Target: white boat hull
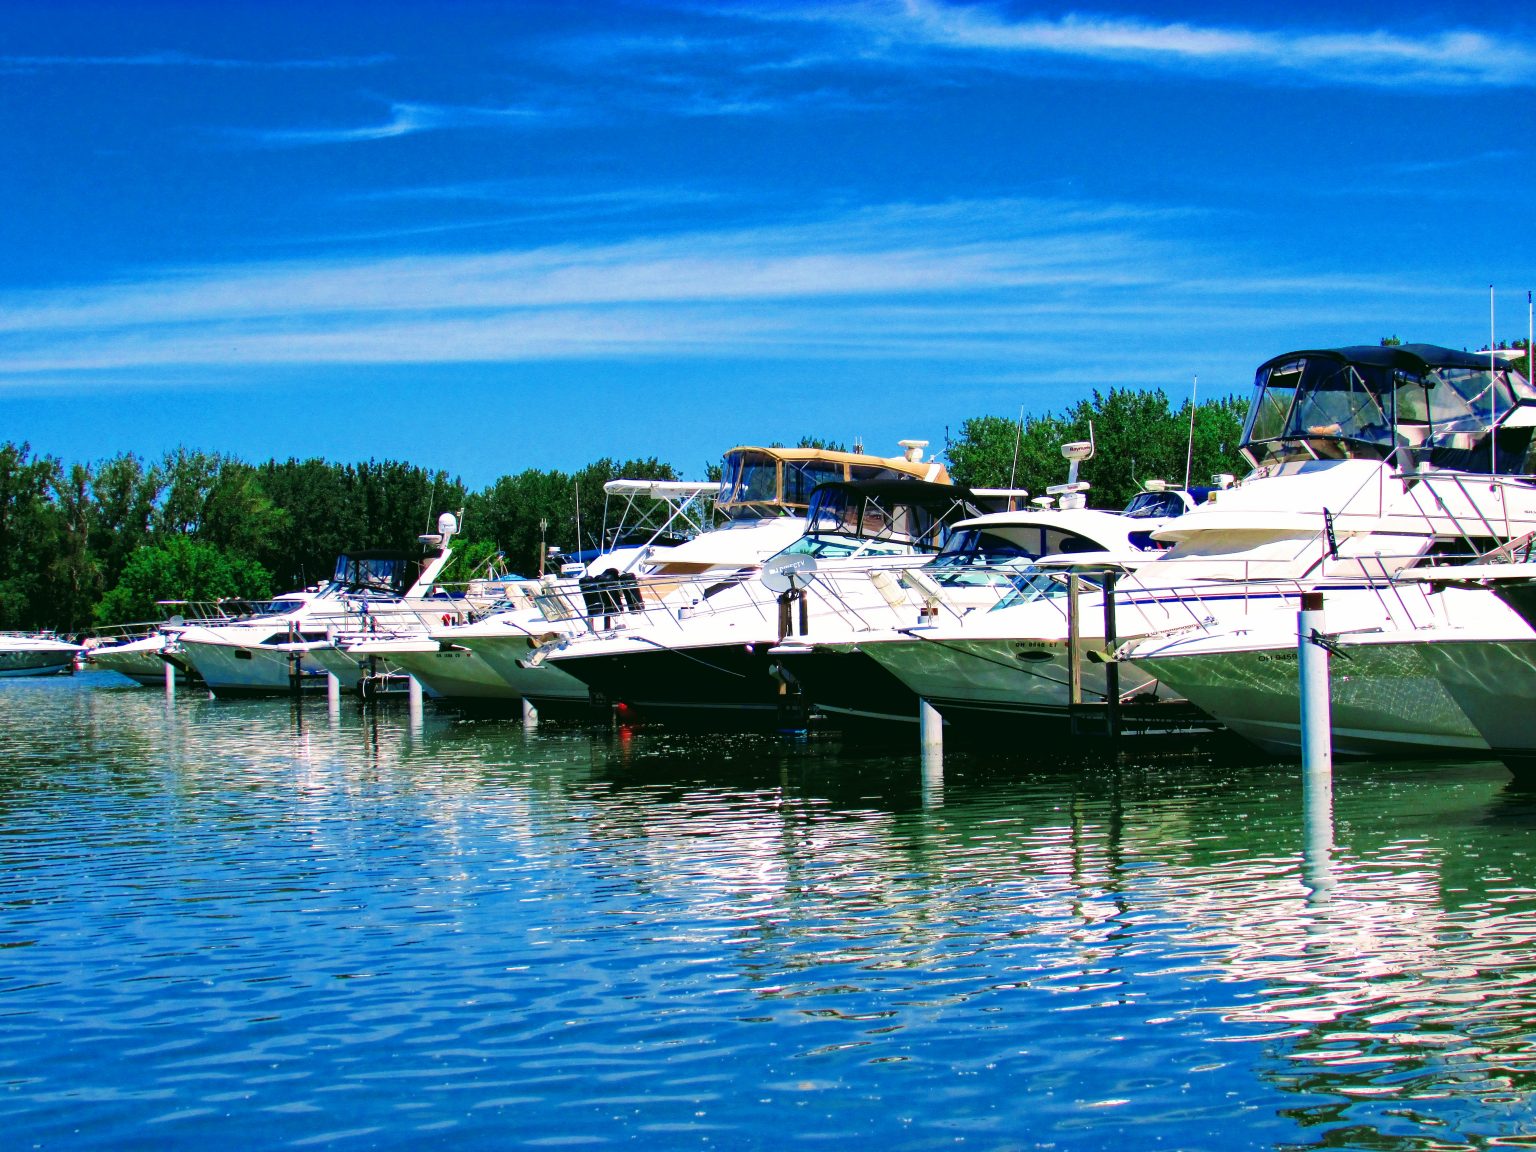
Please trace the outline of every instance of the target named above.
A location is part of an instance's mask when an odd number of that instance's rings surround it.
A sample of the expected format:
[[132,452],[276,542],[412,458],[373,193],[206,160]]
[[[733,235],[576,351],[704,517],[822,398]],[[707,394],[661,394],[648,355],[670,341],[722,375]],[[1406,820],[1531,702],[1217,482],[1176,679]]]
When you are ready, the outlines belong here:
[[[1489,746],[1440,680],[1421,644],[1348,644],[1331,663],[1330,694],[1334,753],[1346,756],[1399,755],[1449,751],[1467,753],[1486,752]],[[1158,657],[1138,656],[1141,665],[1241,736],[1270,753],[1297,757],[1301,748],[1298,668],[1295,648],[1266,648]]]
[[0,678],[14,678],[53,675],[72,671],[77,657],[84,651],[83,647],[47,636],[20,634],[0,635]]
[[310,645],[296,644],[243,646],[231,644],[194,641],[183,638],[180,649],[185,658],[215,695],[227,696],[284,694],[299,688],[324,687],[326,670],[309,656]]

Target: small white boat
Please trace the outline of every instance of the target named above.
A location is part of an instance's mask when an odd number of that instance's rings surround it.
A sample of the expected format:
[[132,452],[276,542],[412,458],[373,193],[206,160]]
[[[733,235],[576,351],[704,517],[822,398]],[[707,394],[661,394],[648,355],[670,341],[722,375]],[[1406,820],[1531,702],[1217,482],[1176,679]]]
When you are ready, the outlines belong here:
[[81,646],[45,633],[0,633],[0,678],[50,675],[72,671],[77,657],[85,649]]

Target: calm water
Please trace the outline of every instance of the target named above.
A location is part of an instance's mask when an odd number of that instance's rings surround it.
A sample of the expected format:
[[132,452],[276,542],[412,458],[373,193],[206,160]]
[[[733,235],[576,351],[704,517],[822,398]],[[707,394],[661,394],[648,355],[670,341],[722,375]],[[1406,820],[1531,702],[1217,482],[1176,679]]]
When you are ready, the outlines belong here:
[[779,739],[539,731],[430,713],[414,733],[403,707],[328,716],[325,701],[217,704],[184,692],[175,702],[100,674],[0,685],[0,1124],[9,1148],[781,1147],[789,1141],[843,1148],[1350,1147],[1424,1149],[1535,1142],[1536,806],[1496,765],[1343,767],[1336,778],[1334,851],[1305,852],[1297,769],[1184,763],[1084,770],[952,755],[940,786],[903,753]]

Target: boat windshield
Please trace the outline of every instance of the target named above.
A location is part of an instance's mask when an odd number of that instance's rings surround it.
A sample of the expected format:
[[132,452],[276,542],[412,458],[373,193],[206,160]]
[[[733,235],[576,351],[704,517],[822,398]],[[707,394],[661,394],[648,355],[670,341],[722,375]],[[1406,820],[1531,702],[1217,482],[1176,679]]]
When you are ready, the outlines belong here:
[[721,485],[716,500],[716,507],[732,518],[754,517],[763,515],[769,511],[768,506],[780,506],[779,487],[779,460],[768,453],[747,450],[727,453],[723,460]]
[[383,556],[363,554],[351,555],[344,554],[338,557],[333,577],[334,583],[353,590],[371,589],[396,594],[403,593],[408,583],[407,578],[410,562],[403,556]]
[[1395,445],[1391,412],[1395,385],[1393,369],[1375,365],[1360,365],[1329,356],[1302,356],[1261,368],[1244,438],[1245,445],[1267,459],[1364,457],[1384,460]]
[[1186,508],[1185,501],[1180,492],[1175,490],[1149,491],[1137,493],[1126,507],[1122,514],[1130,518],[1142,519],[1175,517],[1183,514]]
[[938,556],[927,564],[923,569],[941,585],[955,587],[981,587],[1006,582],[1015,572],[1031,566],[1040,554],[1019,541],[977,528],[959,530],[953,533]]
[[837,537],[865,548],[876,545],[889,545],[900,551],[938,551],[946,531],[945,516],[950,507],[938,508],[903,497],[906,489],[918,489],[917,483],[879,485],[873,492],[853,485],[832,484],[819,489],[812,498],[808,515],[807,536]]
[[[1061,573],[1046,572],[1032,567],[1012,577],[1010,581],[1012,588],[988,611],[996,611],[1036,602],[1063,599],[1068,593],[1067,577]],[[1084,592],[1098,592],[1101,584],[1091,576],[1082,574],[1082,587]]]
[[1521,403],[1536,404],[1536,394],[1524,378],[1504,364],[1475,366],[1473,355],[1413,346],[1428,355],[1437,351],[1456,364],[1426,362],[1415,356],[1392,357],[1354,348],[1327,353],[1300,353],[1272,361],[1259,370],[1242,444],[1257,466],[1291,460],[1359,458],[1385,460],[1401,449],[1412,462],[1473,471],[1522,471],[1530,433],[1524,422],[1498,443],[1500,460],[1496,469],[1489,467],[1494,438],[1489,431],[1507,420]]
[[277,599],[270,601],[251,602],[250,607],[252,616],[284,615],[294,612],[302,606],[305,601]]

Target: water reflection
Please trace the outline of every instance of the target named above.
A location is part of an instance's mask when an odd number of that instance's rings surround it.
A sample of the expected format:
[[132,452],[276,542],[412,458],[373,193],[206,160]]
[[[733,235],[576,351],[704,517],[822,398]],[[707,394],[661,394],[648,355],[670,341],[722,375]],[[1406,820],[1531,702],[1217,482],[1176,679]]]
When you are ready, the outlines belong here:
[[0,693],[0,923],[1,1115],[30,1138],[109,1146],[153,1123],[170,1144],[231,1135],[259,1116],[273,1143],[406,1144],[441,1131],[468,1147],[549,1142],[782,1145],[787,1139],[861,1139],[913,1148],[958,1139],[1096,1149],[1115,1139],[1186,1147],[1478,1145],[1531,1131],[1533,873],[1528,848],[1536,807],[1496,766],[1340,767],[1330,793],[1306,791],[1297,768],[1183,760],[1107,769],[950,752],[936,781],[915,754],[829,740],[719,739],[474,721],[405,706],[328,708],[327,700],[227,703],[104,686],[86,676]]

